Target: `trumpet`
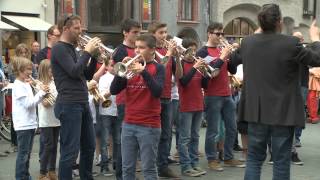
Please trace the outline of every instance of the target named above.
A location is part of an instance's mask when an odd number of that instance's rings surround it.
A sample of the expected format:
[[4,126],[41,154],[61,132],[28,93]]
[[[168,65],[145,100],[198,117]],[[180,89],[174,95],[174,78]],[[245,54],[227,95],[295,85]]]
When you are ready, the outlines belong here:
[[[128,79],[131,79],[135,74],[134,72],[130,71],[130,65],[131,65],[138,60],[141,56],[141,54],[139,54],[137,55],[125,63],[121,62],[116,63],[114,66],[114,70],[117,75],[121,77],[124,77]],[[147,66],[146,65],[146,61],[144,59],[143,63],[143,67]]]
[[89,92],[92,96],[93,94],[93,96],[95,103],[97,103],[101,102],[102,107],[106,108],[111,106],[112,102],[111,100],[106,98],[105,96],[100,94],[97,88],[97,87],[90,89]]
[[[177,43],[177,47],[176,49],[178,53],[183,55],[184,56],[192,56],[193,54],[193,49],[191,48],[184,48],[182,45],[182,39],[175,36],[173,39],[173,41]],[[167,40],[165,39],[163,40],[167,46],[171,43]],[[180,41],[181,43],[179,43]]]
[[[55,96],[51,93],[50,92],[46,94],[43,100],[43,101],[48,103],[51,107],[52,106],[54,105],[56,100]],[[43,84],[43,83],[38,80],[35,79],[31,76],[29,76],[31,81],[30,80],[30,85],[37,91],[41,90],[39,88],[39,86]]]
[[[110,58],[114,52],[116,50],[109,48],[102,43],[97,44],[99,45],[99,49],[101,50],[101,55],[100,53],[101,58],[103,58],[105,64],[107,64],[107,62]],[[81,47],[85,47],[88,42],[93,38],[87,35],[80,35],[79,38],[79,43]]]
[[236,50],[236,48],[231,45],[228,41],[228,40],[223,37],[221,37],[219,38],[220,44],[224,47],[229,47],[230,48],[232,52]]
[[234,88],[241,88],[242,84],[242,82],[237,78],[233,75],[229,74],[230,82],[231,86]]
[[[214,78],[215,77],[218,75],[220,70],[218,69],[216,69],[212,67],[208,64],[203,63],[205,64],[198,69],[199,68],[195,69],[204,77]],[[196,61],[198,61],[198,59],[196,57],[192,55],[191,57]],[[185,58],[185,56],[181,55],[181,58]]]

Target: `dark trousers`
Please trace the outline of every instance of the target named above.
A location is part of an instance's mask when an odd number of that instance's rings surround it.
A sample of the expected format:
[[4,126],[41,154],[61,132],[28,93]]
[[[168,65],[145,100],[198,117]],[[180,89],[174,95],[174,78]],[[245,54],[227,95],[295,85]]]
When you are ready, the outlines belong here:
[[54,109],[55,115],[60,121],[61,125],[60,132],[60,150],[59,173],[59,180],[72,180],[72,167],[78,155],[80,149],[80,178],[87,180],[93,180],[92,173],[92,168],[94,156],[95,146],[95,137],[94,132],[93,121],[90,109],[88,103],[78,104],[72,103],[65,104],[61,103],[56,104]]
[[168,167],[168,158],[170,155],[171,134],[172,128],[172,123],[170,122],[171,106],[171,100],[169,99],[162,98],[161,101],[161,133],[160,140],[158,148],[158,155],[157,164],[159,171]]
[[30,157],[32,150],[33,142],[35,131],[35,129],[30,129],[28,130],[22,130],[16,131],[17,133],[18,150],[17,154],[16,163],[16,168],[15,172],[16,180],[29,180],[31,177],[29,171],[29,165]]
[[40,136],[41,136],[40,140],[44,141],[43,142],[41,157],[40,162],[40,172],[43,176],[44,175],[49,171],[55,171],[56,167],[57,149],[59,135],[59,131],[60,127],[47,127],[45,128],[41,128]]
[[[121,140],[117,150],[116,165],[115,170],[116,168],[116,179],[118,180],[122,180],[122,161],[121,144]],[[121,138],[122,124],[122,123],[124,119],[125,111],[125,105],[123,104],[119,105],[117,105],[118,116],[117,117],[120,124],[121,122],[120,131],[120,136]]]
[[11,117],[11,127],[10,131],[11,137],[11,145],[17,146],[18,145],[17,140],[17,134],[13,127],[12,114]]
[[273,160],[273,180],[290,180],[290,173],[291,151],[292,143],[294,131],[294,127],[288,126],[275,126],[267,125],[256,123],[249,123],[248,128],[248,157],[246,167],[245,176],[244,180],[260,180],[261,173],[261,169],[262,165],[266,158],[267,141],[271,138],[271,144]]

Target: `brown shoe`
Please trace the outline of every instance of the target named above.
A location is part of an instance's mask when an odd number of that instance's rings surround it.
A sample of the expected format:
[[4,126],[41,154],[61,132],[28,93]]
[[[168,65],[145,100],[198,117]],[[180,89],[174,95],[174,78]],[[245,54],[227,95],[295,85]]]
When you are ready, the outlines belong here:
[[38,180],[50,180],[46,175],[40,174]]
[[50,180],[58,180],[58,178],[55,171],[49,171],[47,175]]
[[224,162],[224,166],[229,167],[234,167],[245,168],[246,166],[246,165],[238,160],[232,159],[228,160],[225,160]]
[[218,160],[210,160],[208,163],[208,168],[211,170],[219,171],[223,171],[224,170],[222,166],[220,164]]

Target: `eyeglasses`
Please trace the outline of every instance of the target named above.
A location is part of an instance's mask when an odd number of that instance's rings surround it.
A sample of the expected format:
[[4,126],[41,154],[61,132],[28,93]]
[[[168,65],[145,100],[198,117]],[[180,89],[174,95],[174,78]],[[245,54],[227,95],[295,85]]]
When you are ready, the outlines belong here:
[[224,36],[224,33],[222,32],[210,32],[210,34],[215,34],[217,36]]

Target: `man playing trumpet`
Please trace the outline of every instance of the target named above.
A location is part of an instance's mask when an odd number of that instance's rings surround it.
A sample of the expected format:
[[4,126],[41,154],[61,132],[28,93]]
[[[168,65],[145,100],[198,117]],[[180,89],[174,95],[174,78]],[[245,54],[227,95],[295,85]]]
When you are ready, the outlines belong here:
[[86,80],[92,79],[96,64],[96,60],[92,56],[101,42],[99,38],[92,38],[86,45],[83,54],[79,57],[76,52],[75,47],[81,33],[81,20],[79,16],[71,15],[72,16],[65,17],[59,20],[58,27],[61,34],[60,41],[52,48],[51,63],[53,76],[58,94],[54,110],[56,118],[60,120],[61,125],[60,132],[60,146],[59,179],[62,180],[68,180],[72,179],[72,166],[78,155],[81,146],[80,159],[80,178],[83,179],[92,180],[92,167],[95,147],[93,121],[88,102],[88,90],[86,84]]
[[218,134],[223,134],[218,132],[218,125],[223,121],[224,121],[226,133],[224,149],[224,166],[241,167],[245,167],[245,165],[239,161],[234,159],[232,151],[235,138],[237,132],[235,119],[236,107],[231,95],[230,83],[228,76],[228,71],[233,75],[236,71],[236,67],[230,66],[227,59],[231,52],[231,47],[226,45],[223,49],[217,47],[221,44],[220,38],[223,38],[223,25],[220,23],[213,23],[208,26],[207,30],[208,40],[206,45],[197,52],[197,56],[202,57],[210,56],[214,58],[210,65],[220,69],[219,75],[214,78],[209,80],[208,86],[205,90],[205,109],[208,126],[206,131],[205,150],[208,162],[208,167],[212,170],[223,171],[223,168],[217,158],[215,138]]

